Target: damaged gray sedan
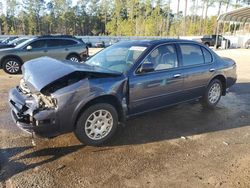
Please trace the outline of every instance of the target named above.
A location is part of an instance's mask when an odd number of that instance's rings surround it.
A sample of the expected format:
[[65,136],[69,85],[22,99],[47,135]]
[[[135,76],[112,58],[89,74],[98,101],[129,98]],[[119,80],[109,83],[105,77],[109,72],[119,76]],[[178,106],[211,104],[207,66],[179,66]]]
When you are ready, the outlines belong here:
[[218,103],[222,95],[226,95],[226,90],[236,82],[236,65],[233,60],[226,58],[221,58],[208,48],[199,43],[183,40],[169,40],[138,41],[122,42],[105,49],[95,55],[84,63],[75,63],[68,61],[61,61],[46,57],[33,60],[26,63],[22,66],[23,76],[19,85],[9,91],[9,101],[13,119],[20,128],[29,133],[34,133],[43,137],[52,137],[73,131],[78,139],[82,142],[89,145],[99,145],[104,143],[112,137],[120,125],[125,123],[126,119],[135,115],[188,101],[199,99],[205,107],[212,108]]

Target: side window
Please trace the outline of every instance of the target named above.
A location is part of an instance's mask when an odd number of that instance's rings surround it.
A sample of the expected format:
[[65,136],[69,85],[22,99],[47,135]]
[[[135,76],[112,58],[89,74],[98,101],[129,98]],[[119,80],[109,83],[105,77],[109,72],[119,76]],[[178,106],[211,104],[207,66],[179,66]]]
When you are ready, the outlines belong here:
[[180,47],[182,55],[183,62],[183,66],[189,66],[193,65],[204,64],[204,60],[202,51],[201,50],[200,46],[196,45],[188,44],[180,44]]
[[174,45],[163,45],[153,50],[146,58],[142,64],[146,63],[150,63],[153,64],[153,67],[155,71],[169,69],[177,67],[178,63],[177,58],[177,54]]
[[211,63],[213,60],[211,53],[206,49],[202,47],[202,49],[204,57],[205,63]]
[[62,40],[58,39],[50,39],[48,40],[47,41],[47,47],[57,47],[62,46]]
[[33,47],[31,48],[33,49],[37,49],[46,47],[45,46],[45,40],[38,40],[36,41],[35,41],[29,44],[29,46]]
[[75,45],[77,44],[77,42],[73,40],[65,40],[67,39],[61,41],[62,46],[66,46]]

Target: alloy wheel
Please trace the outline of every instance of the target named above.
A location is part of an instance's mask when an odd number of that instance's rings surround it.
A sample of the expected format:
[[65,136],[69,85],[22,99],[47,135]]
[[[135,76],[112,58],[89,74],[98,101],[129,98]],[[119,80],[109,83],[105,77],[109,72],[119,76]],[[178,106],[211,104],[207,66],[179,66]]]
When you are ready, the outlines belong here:
[[19,66],[18,62],[11,60],[7,62],[5,66],[6,70],[11,73],[17,73],[19,70],[20,68],[20,64]]
[[85,132],[88,137],[93,140],[99,140],[107,136],[110,132],[112,128],[113,124],[113,118],[110,112],[106,110],[98,110],[90,114],[85,123]]
[[71,57],[70,60],[74,62],[79,62],[78,58],[76,57]]
[[220,98],[221,92],[221,87],[219,83],[214,83],[209,90],[208,95],[208,99],[211,104],[213,104],[217,103]]

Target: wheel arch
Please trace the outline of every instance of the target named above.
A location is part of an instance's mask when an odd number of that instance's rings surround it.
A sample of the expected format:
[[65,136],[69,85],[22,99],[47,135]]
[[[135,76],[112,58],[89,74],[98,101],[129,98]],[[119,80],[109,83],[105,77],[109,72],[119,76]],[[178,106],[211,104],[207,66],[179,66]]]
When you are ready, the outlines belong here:
[[22,66],[24,62],[23,61],[19,56],[15,55],[7,55],[5,56],[0,60],[0,65],[2,69],[3,65],[3,64],[6,59],[10,58],[14,58],[21,62]]
[[79,57],[77,58],[81,59],[80,55],[78,53],[74,52],[70,52],[66,57],[67,61],[69,57],[69,56],[73,55]]
[[74,127],[75,129],[78,120],[82,113],[92,105],[100,103],[106,103],[112,105],[116,110],[118,114],[118,120],[119,122],[123,122],[125,118],[124,116],[123,109],[121,103],[117,97],[113,95],[103,95],[98,97],[97,97],[89,101],[81,107],[80,108],[77,113],[74,119],[73,118]]
[[204,42],[204,45],[206,45],[210,46],[210,42]]

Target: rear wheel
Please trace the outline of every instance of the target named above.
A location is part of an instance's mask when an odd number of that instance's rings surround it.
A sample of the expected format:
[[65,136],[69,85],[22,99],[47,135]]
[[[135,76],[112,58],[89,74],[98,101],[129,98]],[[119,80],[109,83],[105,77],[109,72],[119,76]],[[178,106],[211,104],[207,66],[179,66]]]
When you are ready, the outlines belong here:
[[6,58],[8,59],[4,60],[3,65],[3,69],[6,73],[11,74],[17,74],[21,72],[21,63],[18,59],[14,58]]
[[118,115],[116,110],[112,105],[105,103],[99,103],[101,104],[96,104],[92,106],[91,106],[83,112],[77,122],[76,128],[74,132],[77,138],[84,144],[96,146],[101,145],[105,143],[110,139],[111,139],[115,132],[116,132],[118,125]]
[[74,54],[70,55],[67,57],[67,61],[68,60],[75,62],[80,62],[81,60],[79,56]]
[[202,102],[203,106],[207,108],[214,108],[219,101],[221,97],[222,93],[222,84],[220,80],[216,79],[215,79],[211,81],[206,91],[206,92],[203,97]]

